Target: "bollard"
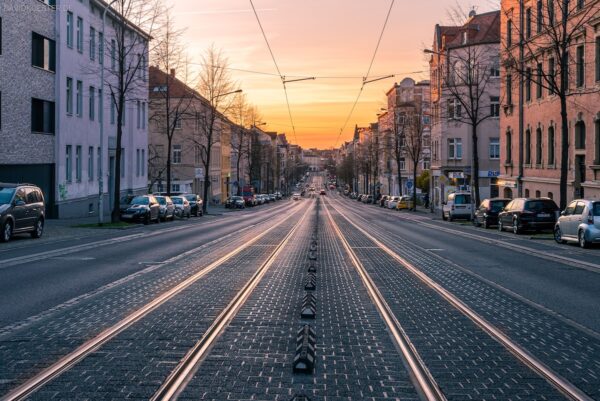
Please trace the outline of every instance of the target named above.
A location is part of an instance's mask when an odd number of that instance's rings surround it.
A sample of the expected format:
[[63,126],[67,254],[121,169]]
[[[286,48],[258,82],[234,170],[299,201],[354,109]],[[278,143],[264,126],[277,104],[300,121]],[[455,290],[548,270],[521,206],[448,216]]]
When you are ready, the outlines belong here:
[[307,293],[303,299],[301,311],[301,319],[315,319],[316,315],[316,298],[313,293]]
[[296,353],[293,364],[293,371],[296,373],[307,373],[311,374],[314,370],[316,339],[316,334],[310,325],[304,325],[298,333],[297,336],[297,344]]

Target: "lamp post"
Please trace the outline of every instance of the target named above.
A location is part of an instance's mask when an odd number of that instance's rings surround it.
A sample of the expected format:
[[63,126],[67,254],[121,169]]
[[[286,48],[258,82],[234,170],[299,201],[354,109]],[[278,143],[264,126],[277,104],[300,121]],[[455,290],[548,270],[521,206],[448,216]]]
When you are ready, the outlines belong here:
[[99,182],[98,216],[98,224],[103,225],[103,210],[104,206],[103,197],[104,184],[103,169],[103,152],[104,130],[104,73],[105,51],[104,40],[105,42],[105,25],[106,13],[111,6],[119,0],[113,0],[104,7],[102,18],[102,41],[100,44],[102,52],[100,63],[101,72],[100,75],[100,108],[100,133],[99,158],[98,162]]

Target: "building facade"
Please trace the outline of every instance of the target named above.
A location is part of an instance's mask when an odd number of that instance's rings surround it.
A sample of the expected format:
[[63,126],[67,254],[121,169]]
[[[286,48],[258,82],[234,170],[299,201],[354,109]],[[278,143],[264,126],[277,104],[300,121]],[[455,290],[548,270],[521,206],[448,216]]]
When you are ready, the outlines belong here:
[[[548,43],[557,43],[557,34],[548,34],[548,15],[553,14],[558,21],[562,19],[562,4],[556,4],[554,10],[548,9],[549,3],[529,0],[503,0],[501,4],[502,12],[502,60],[515,60],[526,74],[519,74],[503,63],[502,73],[503,79],[502,89],[503,111],[501,118],[501,160],[500,193],[506,197],[548,197],[560,204],[561,157],[563,150],[560,97],[548,84],[546,79],[552,72],[559,88],[561,84],[561,67],[555,52],[548,48]],[[567,198],[564,203],[577,198],[600,198],[600,192],[600,62],[600,4],[589,2],[573,2],[568,5],[568,25],[565,33],[572,34],[573,38],[569,47],[565,72],[567,124],[568,135],[567,146]],[[518,39],[522,32],[523,40],[522,47]],[[518,56],[522,49],[523,58]]]
[[[499,174],[500,152],[500,12],[496,11],[478,15],[473,11],[466,22],[460,26],[444,26],[436,25],[430,62],[432,128],[431,139],[432,202],[435,208],[439,209],[450,193],[462,190],[471,191],[472,176],[477,173],[481,199],[497,196],[499,192],[497,178]],[[477,126],[477,149],[479,166],[478,171],[473,171],[474,153],[474,144],[472,132],[475,125]],[[473,95],[469,95],[469,89],[474,89]]]

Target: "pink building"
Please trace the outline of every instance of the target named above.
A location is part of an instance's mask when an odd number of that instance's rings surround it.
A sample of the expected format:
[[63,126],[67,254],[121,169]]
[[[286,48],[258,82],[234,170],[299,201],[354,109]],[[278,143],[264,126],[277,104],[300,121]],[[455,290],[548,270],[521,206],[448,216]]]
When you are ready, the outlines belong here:
[[[549,49],[549,44],[554,39],[547,33],[550,19],[561,21],[563,3],[532,0],[501,0],[502,60],[517,60],[518,69],[502,67],[501,158],[500,194],[506,197],[550,197],[560,204],[559,193],[561,158],[561,117],[560,98],[548,86],[545,79],[552,71],[560,88],[560,64],[554,51]],[[587,18],[580,28],[574,30],[569,52],[567,75],[568,159],[567,198],[562,204],[576,198],[599,198],[600,192],[600,4],[591,2],[571,1],[568,7],[570,27],[583,17]],[[521,60],[519,38],[522,33],[524,39]],[[554,4],[554,9],[548,9],[548,4]]]

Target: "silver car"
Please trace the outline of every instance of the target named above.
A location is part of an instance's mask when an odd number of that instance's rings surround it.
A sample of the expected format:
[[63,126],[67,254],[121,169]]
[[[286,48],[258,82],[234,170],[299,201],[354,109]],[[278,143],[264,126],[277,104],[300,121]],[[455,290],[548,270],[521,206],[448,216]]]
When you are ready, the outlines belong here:
[[175,216],[175,207],[170,197],[160,195],[162,196],[155,196],[155,197],[159,204],[160,208],[160,216],[161,220],[165,221],[169,220],[173,220]]
[[187,218],[191,218],[191,210],[189,201],[183,196],[173,196],[171,198],[175,207],[175,216],[182,218],[186,217]]
[[572,201],[562,213],[557,222],[554,229],[554,238],[558,243],[573,242],[578,242],[582,248],[587,248],[593,243],[600,243],[600,201],[593,201],[581,199]]

